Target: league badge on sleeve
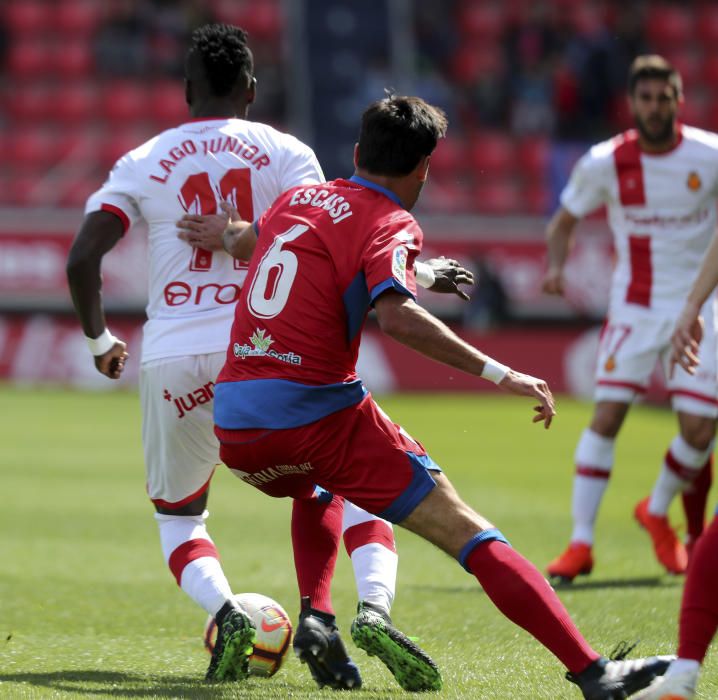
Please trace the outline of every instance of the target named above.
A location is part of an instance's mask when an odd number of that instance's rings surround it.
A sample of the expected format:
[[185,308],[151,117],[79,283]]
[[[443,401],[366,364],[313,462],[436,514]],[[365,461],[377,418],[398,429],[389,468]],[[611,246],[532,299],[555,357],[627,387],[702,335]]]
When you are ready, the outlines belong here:
[[408,254],[407,248],[405,246],[401,245],[395,248],[392,254],[392,275],[404,286],[406,286],[406,273]]

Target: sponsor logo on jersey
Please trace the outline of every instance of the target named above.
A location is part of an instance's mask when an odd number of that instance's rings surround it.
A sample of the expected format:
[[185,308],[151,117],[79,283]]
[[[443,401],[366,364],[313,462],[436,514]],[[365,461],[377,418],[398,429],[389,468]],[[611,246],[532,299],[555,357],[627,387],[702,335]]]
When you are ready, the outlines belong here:
[[406,286],[406,273],[408,253],[407,248],[402,245],[395,248],[392,255],[392,275],[404,286]]
[[233,352],[235,357],[243,360],[249,357],[264,356],[271,357],[280,361],[295,365],[301,365],[302,361],[302,357],[290,351],[284,353],[280,353],[270,347],[275,342],[271,335],[266,335],[266,330],[257,328],[249,340],[252,345],[235,342],[233,345]]
[[314,469],[309,461],[295,465],[287,464],[269,467],[253,473],[246,472],[232,468],[232,472],[245,482],[258,488],[283,476],[297,474],[306,474]]
[[181,419],[188,413],[198,406],[210,402],[214,396],[213,390],[215,385],[214,382],[209,382],[199,387],[180,397],[173,397],[171,393],[165,388],[163,391],[163,399],[174,404],[177,411],[177,418]]
[[168,283],[162,291],[166,305],[174,307],[189,304],[198,306],[209,302],[220,305],[235,304],[241,295],[241,286],[234,283],[221,284],[212,282],[200,285],[191,285],[182,281],[175,280]]
[[694,171],[691,171],[688,176],[686,182],[688,189],[694,192],[699,190],[701,188],[702,182],[700,177],[698,173]]

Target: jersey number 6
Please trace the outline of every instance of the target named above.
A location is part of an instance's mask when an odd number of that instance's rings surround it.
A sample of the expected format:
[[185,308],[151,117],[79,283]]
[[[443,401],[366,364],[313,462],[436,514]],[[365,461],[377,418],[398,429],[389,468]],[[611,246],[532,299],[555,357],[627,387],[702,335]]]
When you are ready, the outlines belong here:
[[266,319],[276,317],[283,309],[287,302],[292,285],[296,275],[298,264],[297,256],[289,250],[283,249],[283,245],[296,239],[308,230],[309,226],[296,224],[276,238],[263,256],[251,285],[248,297],[248,308],[255,317]]

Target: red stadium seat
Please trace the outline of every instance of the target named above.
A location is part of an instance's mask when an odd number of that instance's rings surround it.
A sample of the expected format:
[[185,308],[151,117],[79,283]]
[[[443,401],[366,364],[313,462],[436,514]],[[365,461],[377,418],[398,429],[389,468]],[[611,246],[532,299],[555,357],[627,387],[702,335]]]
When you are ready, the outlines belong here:
[[469,85],[475,83],[484,76],[496,74],[502,68],[502,60],[500,50],[491,43],[480,45],[465,43],[453,55],[449,68],[452,79],[461,85]]
[[469,164],[477,181],[484,181],[504,176],[513,171],[516,157],[514,144],[510,138],[501,133],[482,133],[471,140],[468,154]]
[[76,174],[68,173],[63,177],[62,181],[57,183],[57,204],[69,207],[84,207],[87,198],[101,186],[103,178],[92,175]]
[[8,95],[7,108],[10,115],[19,122],[24,123],[36,121],[47,121],[54,117],[55,106],[51,98],[52,90],[44,85],[31,82],[25,84],[21,83]]
[[705,84],[715,92],[715,86],[718,85],[718,54],[714,53],[709,53],[704,57],[703,64],[702,79]]
[[694,41],[694,27],[693,16],[690,9],[673,5],[659,5],[655,4],[650,7],[647,18],[647,36],[656,49],[664,51],[666,47],[692,45]]
[[521,194],[521,208],[523,212],[539,216],[543,216],[550,214],[551,198],[551,193],[548,187],[542,183],[529,184],[524,188]]
[[283,18],[280,3],[276,0],[254,0],[242,2],[235,0],[221,0],[215,4],[214,8],[221,20],[240,26],[248,32],[252,41],[261,40],[271,42],[279,42],[283,29]]
[[695,126],[701,128],[707,128],[707,124],[709,117],[708,100],[699,90],[695,90],[688,93],[684,103],[681,107],[679,113],[679,117],[680,121],[690,126]]
[[524,209],[520,191],[517,185],[509,180],[499,180],[488,178],[478,180],[476,190],[471,199],[473,210],[478,213],[494,215],[520,214]]
[[469,197],[465,185],[455,180],[439,181],[435,178],[429,177],[418,204],[422,211],[453,213],[467,211],[469,207]]
[[495,2],[476,2],[472,0],[464,0],[458,10],[457,17],[459,30],[465,36],[477,39],[490,37],[496,39],[500,37],[505,30],[506,15],[504,4]]
[[105,86],[101,99],[101,116],[113,123],[124,123],[143,120],[148,118],[148,96],[144,85],[136,82],[128,81],[114,81]]
[[688,95],[690,96],[692,89],[701,83],[703,70],[701,53],[695,50],[682,48],[668,48],[663,54],[679,72],[681,76]]
[[432,178],[445,179],[451,179],[456,177],[459,171],[463,169],[465,147],[465,143],[461,140],[450,135],[445,138],[440,140],[431,156],[430,167],[430,173]]
[[547,176],[547,170],[550,152],[550,144],[547,138],[539,136],[524,138],[519,144],[517,148],[517,161],[516,165],[524,179],[531,181],[543,181]]
[[182,83],[175,81],[165,81],[152,84],[149,89],[149,115],[155,123],[157,130],[163,129],[179,125],[189,119],[189,112]]
[[54,71],[63,79],[73,79],[86,77],[90,75],[94,67],[94,59],[91,44],[84,40],[72,40],[70,41],[65,41],[57,47],[54,53]]
[[88,121],[92,119],[96,111],[98,100],[97,88],[90,82],[64,84],[57,88],[55,95],[55,115],[58,120],[69,124]]
[[119,158],[129,151],[139,146],[155,134],[152,128],[133,126],[125,128],[110,128],[105,130],[100,137],[100,144],[98,148],[98,158],[101,168],[105,170],[109,170]]
[[58,159],[65,164],[76,163],[80,164],[86,169],[90,167],[100,168],[98,149],[100,140],[97,130],[89,128],[85,123],[75,127],[69,126],[63,129],[57,136],[59,143],[57,150]]
[[715,98],[707,107],[705,117],[705,128],[718,133],[718,98]]
[[22,79],[29,79],[49,74],[52,70],[53,61],[50,48],[46,42],[35,39],[16,41],[10,46],[8,58],[8,70],[14,77]]
[[51,27],[52,21],[49,3],[32,0],[11,0],[7,5],[3,13],[5,22],[10,33],[13,37],[36,36],[46,31]]
[[30,173],[34,172],[41,176],[46,168],[56,160],[57,154],[57,140],[54,131],[43,127],[21,126],[15,130],[7,146],[7,155],[14,168],[25,173]]
[[[700,39],[704,44],[707,51],[712,51],[718,42],[718,7],[713,4],[706,4],[698,9],[697,22],[697,33]],[[710,57],[709,53],[706,58]]]
[[15,206],[28,206],[37,203],[38,178],[34,174],[29,174],[14,172],[7,182],[7,192],[5,193],[8,204]]
[[63,0],[55,5],[53,17],[53,24],[56,31],[62,35],[89,38],[97,27],[102,17],[103,9],[103,4],[94,0]]

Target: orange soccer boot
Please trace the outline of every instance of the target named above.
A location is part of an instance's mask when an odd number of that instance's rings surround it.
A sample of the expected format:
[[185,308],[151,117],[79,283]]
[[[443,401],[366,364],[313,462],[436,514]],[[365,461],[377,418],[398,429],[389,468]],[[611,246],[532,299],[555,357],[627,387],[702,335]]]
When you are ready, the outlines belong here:
[[681,543],[666,516],[659,516],[651,514],[648,510],[649,498],[645,498],[636,505],[634,515],[640,526],[644,528],[651,537],[656,558],[669,573],[678,575],[686,572],[688,557],[685,546]]
[[567,549],[547,566],[547,570],[548,576],[552,579],[556,579],[560,582],[569,583],[579,575],[586,575],[591,573],[593,566],[592,547],[588,544],[576,541],[570,543]]

